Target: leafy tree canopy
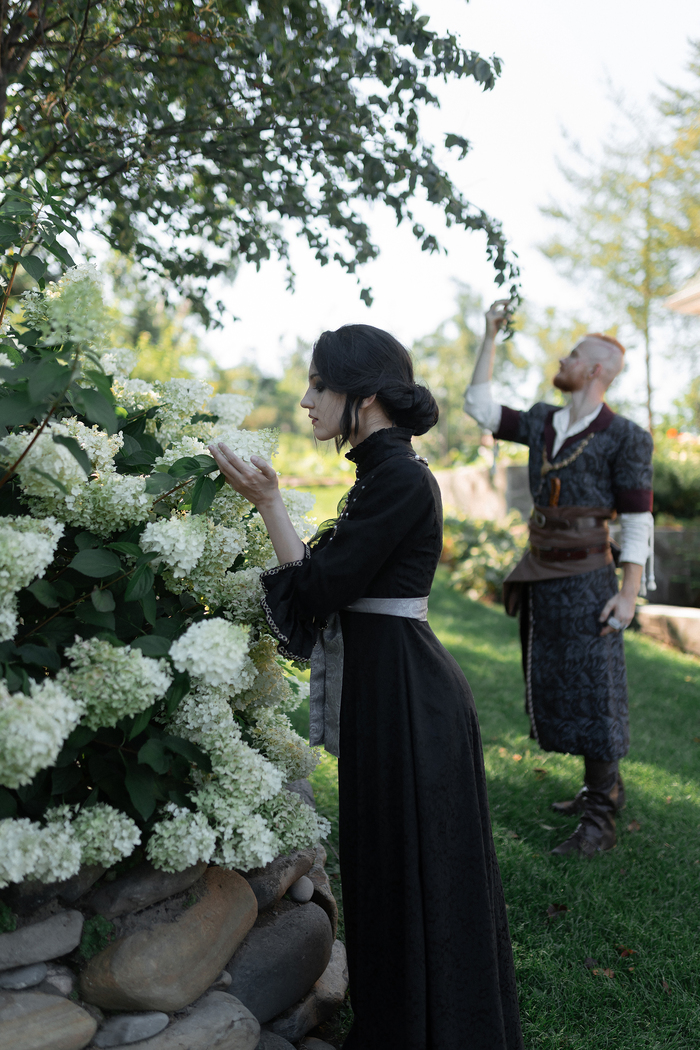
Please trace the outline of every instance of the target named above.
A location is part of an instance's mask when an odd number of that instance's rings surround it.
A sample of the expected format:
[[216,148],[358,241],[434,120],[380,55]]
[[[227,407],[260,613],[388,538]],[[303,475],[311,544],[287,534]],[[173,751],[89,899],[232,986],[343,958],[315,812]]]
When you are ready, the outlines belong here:
[[[39,172],[64,189],[69,207],[93,207],[100,229],[110,244],[185,292],[205,322],[213,319],[205,293],[207,279],[232,272],[239,258],[259,264],[273,254],[286,257],[289,249],[279,220],[293,220],[321,263],[334,259],[350,272],[378,253],[355,202],[380,200],[394,210],[398,221],[409,220],[423,250],[436,251],[439,242],[412,215],[412,201],[423,198],[440,207],[448,223],[484,231],[499,283],[515,279],[518,270],[507,256],[500,224],[466,201],[434,160],[433,148],[419,137],[419,107],[438,104],[430,85],[436,77],[471,78],[489,90],[500,71],[500,62],[463,49],[453,34],[442,36],[428,28],[428,18],[401,0],[209,0],[2,0],[0,55],[1,161],[7,183],[18,188]],[[470,144],[460,135],[448,134],[445,144],[466,153]]]

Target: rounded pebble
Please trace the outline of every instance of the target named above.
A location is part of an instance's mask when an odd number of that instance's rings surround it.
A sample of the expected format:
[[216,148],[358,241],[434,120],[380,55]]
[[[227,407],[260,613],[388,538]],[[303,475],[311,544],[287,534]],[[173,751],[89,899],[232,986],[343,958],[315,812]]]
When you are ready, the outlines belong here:
[[104,1048],[139,1042],[156,1035],[165,1029],[170,1019],[166,1013],[154,1011],[112,1016],[102,1024],[93,1040],[95,1047]]
[[6,971],[0,973],[0,989],[7,990],[20,990],[30,988],[40,983],[46,977],[48,970],[46,963],[39,963],[22,967]]
[[311,900],[314,892],[314,885],[311,879],[304,875],[299,878],[288,890],[288,895],[294,902],[302,904],[307,903]]

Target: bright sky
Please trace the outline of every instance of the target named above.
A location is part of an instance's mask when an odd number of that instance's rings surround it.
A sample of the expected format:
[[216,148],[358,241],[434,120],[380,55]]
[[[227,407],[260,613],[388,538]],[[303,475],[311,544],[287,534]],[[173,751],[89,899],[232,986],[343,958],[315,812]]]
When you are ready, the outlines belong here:
[[[567,156],[562,127],[588,151],[594,151],[617,116],[610,97],[610,84],[623,91],[629,104],[644,106],[662,81],[676,85],[687,81],[688,39],[700,37],[700,5],[694,0],[589,0],[585,5],[546,0],[418,0],[434,28],[457,31],[465,47],[504,59],[503,75],[492,92],[483,94],[471,81],[438,86],[442,110],[425,112],[424,136],[438,144],[447,130],[462,134],[472,142],[473,150],[463,162],[444,152],[438,156],[463,192],[475,203],[499,218],[521,262],[524,295],[537,306],[555,305],[587,314],[586,290],[561,279],[535,246],[551,231],[537,208],[568,191],[555,162]],[[258,272],[245,266],[224,297],[239,321],[227,320],[225,330],[205,337],[223,364],[253,357],[265,370],[274,371],[299,337],[311,343],[322,330],[358,320],[391,330],[408,345],[433,330],[453,312],[455,278],[468,282],[488,301],[498,295],[479,235],[444,230],[435,211],[431,222],[450,252],[446,257],[422,254],[409,229],[397,228],[385,209],[376,209],[370,216],[374,236],[382,251],[378,260],[362,269],[361,282],[373,287],[374,304],[369,310],[359,299],[359,285],[333,264],[322,269],[299,240],[293,243],[292,257],[297,274],[296,292],[288,293],[283,265],[271,261]],[[634,396],[641,375],[631,353],[631,368],[622,396]],[[666,385],[664,401],[678,393]]]

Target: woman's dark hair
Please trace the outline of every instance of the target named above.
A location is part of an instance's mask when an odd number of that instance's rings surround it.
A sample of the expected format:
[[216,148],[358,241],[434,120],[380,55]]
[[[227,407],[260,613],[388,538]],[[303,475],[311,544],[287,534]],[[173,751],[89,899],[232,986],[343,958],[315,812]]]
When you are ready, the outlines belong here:
[[411,356],[404,346],[392,335],[380,329],[364,324],[347,324],[337,330],[323,332],[313,347],[314,369],[322,383],[330,389],[347,397],[341,421],[341,434],[335,439],[338,450],[348,441],[351,433],[359,427],[359,405],[363,399],[374,394],[387,415],[396,425],[410,429],[417,435],[424,434],[438,422],[439,407],[427,387],[415,383]]

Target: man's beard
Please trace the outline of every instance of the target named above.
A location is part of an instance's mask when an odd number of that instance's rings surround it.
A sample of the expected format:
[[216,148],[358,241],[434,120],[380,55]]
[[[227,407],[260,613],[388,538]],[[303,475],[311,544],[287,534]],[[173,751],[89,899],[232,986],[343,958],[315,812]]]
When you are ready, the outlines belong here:
[[584,384],[583,381],[573,377],[569,378],[557,372],[553,380],[553,385],[558,389],[566,393],[571,393],[582,388]]

